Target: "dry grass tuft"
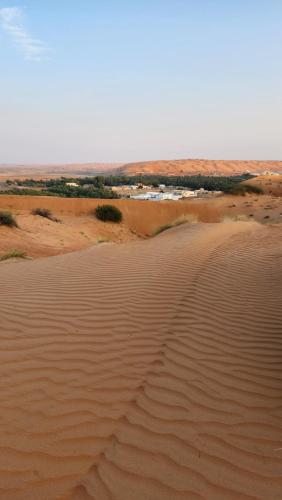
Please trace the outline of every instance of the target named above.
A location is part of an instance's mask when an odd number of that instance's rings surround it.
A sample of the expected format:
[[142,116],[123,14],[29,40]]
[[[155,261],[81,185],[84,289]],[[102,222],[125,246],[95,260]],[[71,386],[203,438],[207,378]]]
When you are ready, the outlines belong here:
[[153,232],[152,236],[156,236],[161,233],[167,230],[172,228],[189,222],[192,223],[197,222],[197,218],[195,214],[187,214],[180,217],[171,223],[166,224],[158,228]]
[[0,261],[3,261],[14,258],[19,258],[23,259],[27,258],[27,256],[25,252],[17,250],[13,250],[11,251],[6,253],[0,256]]

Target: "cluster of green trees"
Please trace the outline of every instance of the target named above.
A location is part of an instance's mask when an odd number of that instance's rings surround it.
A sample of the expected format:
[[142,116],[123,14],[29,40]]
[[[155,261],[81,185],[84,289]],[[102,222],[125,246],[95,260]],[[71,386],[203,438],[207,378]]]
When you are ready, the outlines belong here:
[[27,189],[18,189],[15,187],[8,190],[2,191],[0,189],[0,195],[20,195],[39,196],[55,196],[53,195],[47,191],[42,191],[30,189],[26,188]]
[[204,176],[200,175],[186,176],[169,176],[151,175],[141,176],[141,175],[129,177],[123,176],[111,176],[103,178],[105,186],[114,186],[136,184],[151,185],[156,188],[160,184],[167,186],[172,186],[176,188],[189,188],[193,190],[203,188],[209,191],[227,191],[230,187],[247,179],[252,178],[252,176],[248,174],[237,176]]
[[62,184],[52,187],[48,187],[48,192],[54,196],[76,198],[97,198],[110,199],[119,198],[118,194],[110,189],[106,188],[103,186],[99,188],[94,186],[85,187],[81,186],[75,187],[67,186],[66,184]]
[[53,179],[43,180],[28,179],[22,180],[18,179],[12,180],[7,180],[6,184],[12,187],[13,186],[26,187],[31,188],[35,187],[40,188],[47,188],[50,192],[54,189],[74,189],[74,186],[67,186],[68,183],[74,183],[81,187],[89,185],[89,189],[94,187],[98,189],[103,189],[106,184],[105,180],[106,178],[102,176],[96,176],[94,177],[85,177],[81,178],[69,177],[62,177]]
[[[74,178],[62,177],[58,179],[40,180],[28,179],[24,180],[6,181],[11,188],[9,191],[5,191],[6,194],[23,194],[67,197],[100,198],[106,198],[110,199],[119,197],[111,188],[115,186],[138,184],[146,186],[151,186],[156,187],[162,184],[166,186],[172,186],[176,188],[189,188],[193,190],[203,188],[209,191],[216,191],[231,192],[234,187],[243,181],[254,177],[249,174],[234,176],[204,176],[200,175],[186,176],[141,175],[131,176],[101,176]],[[26,189],[17,190],[17,186],[29,188],[31,189]],[[68,186],[67,183],[75,183],[79,186]],[[31,188],[36,188],[42,188],[42,192]]]
[[[36,181],[32,179],[21,181],[15,181],[14,185],[10,183],[11,189],[2,192],[2,194],[22,195],[39,196],[54,196],[70,198],[93,198],[112,199],[120,197],[116,193],[109,188],[102,186],[98,187],[94,185],[89,185],[89,187],[84,187],[80,185],[76,187],[68,186],[65,182],[72,182],[69,180],[63,179],[43,181]],[[36,190],[31,188],[34,187],[41,187],[43,190]],[[19,190],[16,186],[27,187]]]
[[[100,176],[71,179],[64,180],[64,182],[75,182],[82,186],[87,185],[92,185],[99,188],[102,186],[109,187],[125,185],[140,184],[140,185],[157,187],[161,184],[168,186],[172,186],[176,188],[189,188],[193,190],[203,188],[209,191],[227,191],[230,187],[243,181],[252,178],[253,176],[249,174],[242,174],[244,175],[232,176],[204,176],[200,175],[188,176],[172,176],[150,175],[122,176]],[[59,182],[56,180],[51,180],[50,182]]]

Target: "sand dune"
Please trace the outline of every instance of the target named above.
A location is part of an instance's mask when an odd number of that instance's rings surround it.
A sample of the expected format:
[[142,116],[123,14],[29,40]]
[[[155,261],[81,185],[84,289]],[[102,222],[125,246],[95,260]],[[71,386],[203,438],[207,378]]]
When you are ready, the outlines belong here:
[[1,353],[0,374],[1,422],[0,497],[13,500],[40,499],[150,500],[204,498],[228,499],[281,498],[282,482],[282,414],[281,261],[281,227],[240,222],[221,224],[197,224],[180,226],[149,240],[138,241],[118,246],[104,245],[76,253],[1,267],[0,310]]
[[11,165],[0,164],[0,180],[11,179],[15,178],[19,179],[32,178],[37,179],[54,178],[62,176],[74,176],[99,174],[110,175],[134,175],[141,174],[148,175],[152,174],[167,175],[193,175],[197,174],[208,175],[234,175],[248,172],[253,173],[263,173],[267,171],[282,173],[282,161],[231,160],[186,159],[181,159],[177,160],[161,160],[126,163],[98,163],[96,162],[90,163],[55,164]]
[[230,160],[217,160],[195,159],[185,159],[181,160],[170,160],[148,161],[125,164],[116,170],[123,175],[150,174],[169,175],[195,175],[199,174],[206,175],[226,175],[224,176],[240,174],[248,172],[253,173],[264,173],[265,171],[282,172],[282,161],[252,161]]

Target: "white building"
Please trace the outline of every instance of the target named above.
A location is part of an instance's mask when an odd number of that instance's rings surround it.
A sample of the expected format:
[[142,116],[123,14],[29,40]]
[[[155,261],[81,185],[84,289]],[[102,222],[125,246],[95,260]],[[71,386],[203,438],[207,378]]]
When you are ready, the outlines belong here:
[[181,193],[163,193],[151,191],[149,192],[143,193],[139,195],[135,195],[131,196],[131,199],[140,200],[160,201],[165,200],[172,200],[177,201],[182,198],[182,197]]
[[198,194],[194,191],[190,190],[183,190],[185,191],[181,191],[181,194],[183,198],[196,197],[197,195]]

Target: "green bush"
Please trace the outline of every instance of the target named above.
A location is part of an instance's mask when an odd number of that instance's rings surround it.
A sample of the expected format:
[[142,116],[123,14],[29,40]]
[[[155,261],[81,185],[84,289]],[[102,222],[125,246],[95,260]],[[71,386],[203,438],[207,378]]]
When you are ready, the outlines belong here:
[[11,227],[18,227],[18,225],[14,217],[11,213],[12,212],[1,211],[0,214],[0,225],[3,225]]
[[105,222],[110,222],[119,223],[122,221],[123,215],[122,217],[122,212],[116,207],[112,205],[99,205],[95,210],[95,214],[97,218],[98,219]]

